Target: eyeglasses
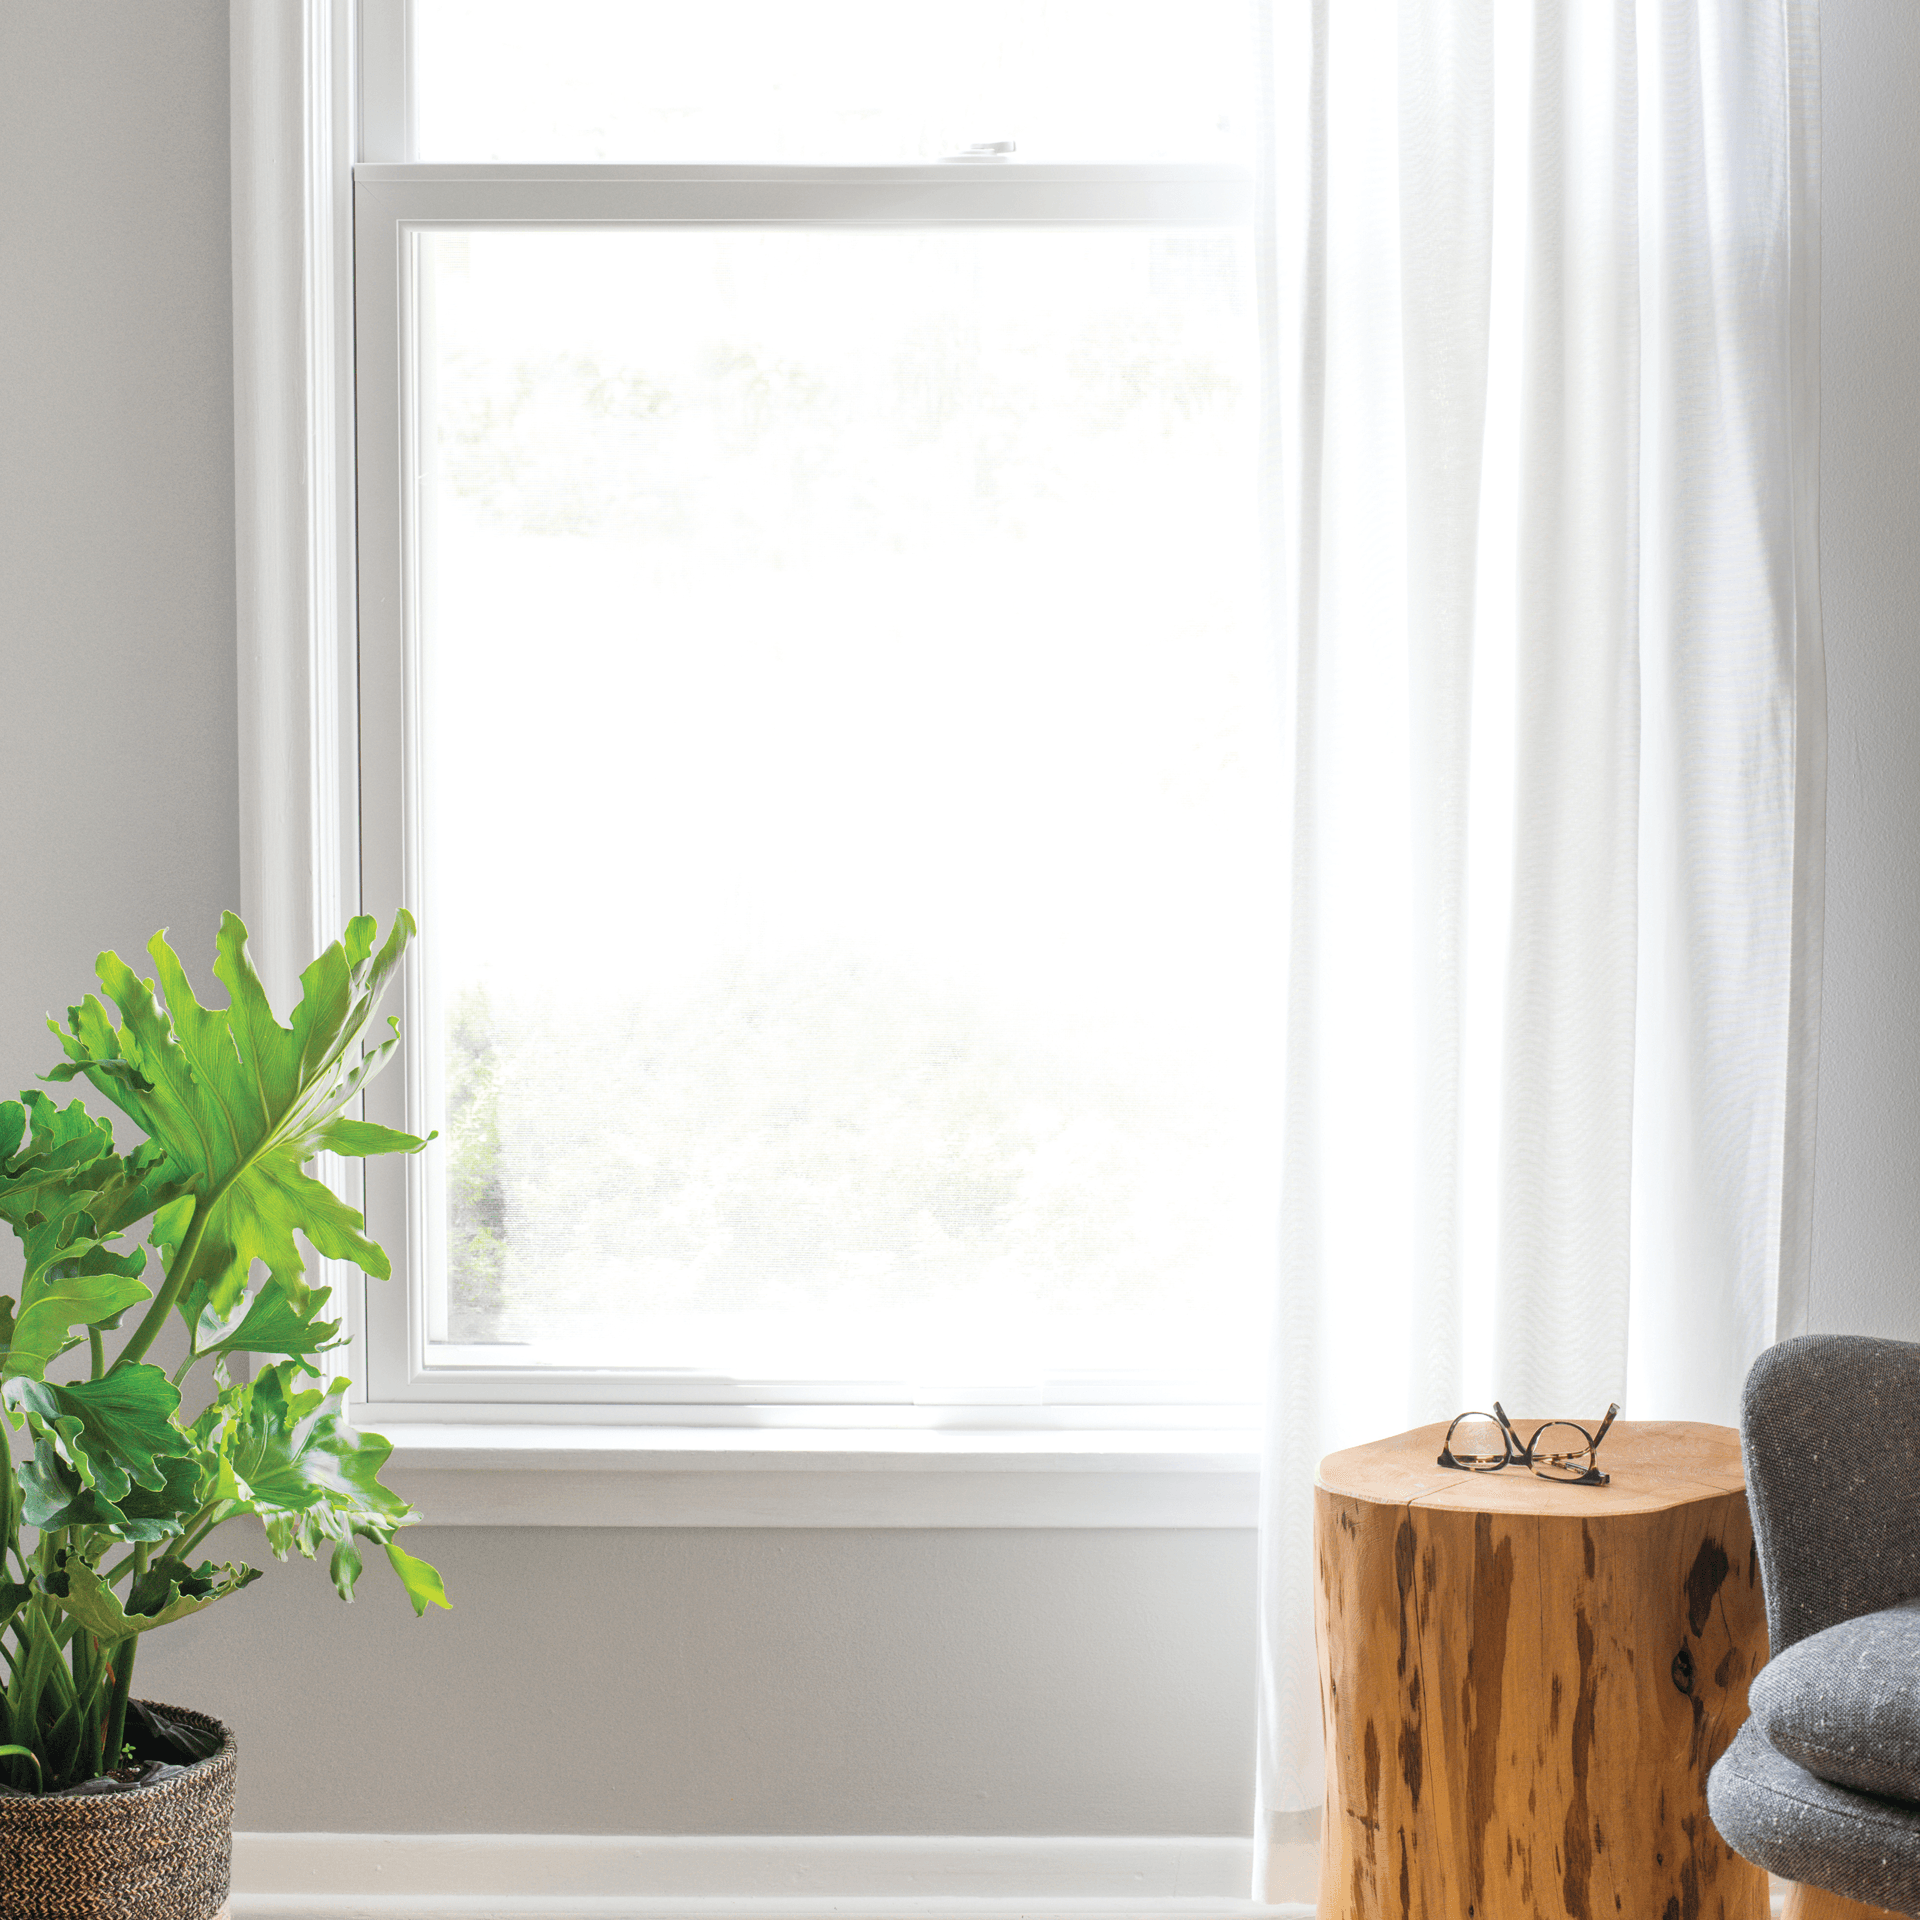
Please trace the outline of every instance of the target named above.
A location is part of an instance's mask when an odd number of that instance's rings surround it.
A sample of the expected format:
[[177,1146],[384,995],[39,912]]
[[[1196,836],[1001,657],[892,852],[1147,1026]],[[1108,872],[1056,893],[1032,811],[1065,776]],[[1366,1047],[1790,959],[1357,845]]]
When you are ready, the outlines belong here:
[[1597,1450],[1621,1409],[1612,1403],[1596,1433],[1567,1420],[1543,1423],[1524,1444],[1497,1400],[1492,1414],[1465,1412],[1453,1420],[1437,1462],[1440,1466],[1470,1472],[1493,1472],[1518,1462],[1542,1478],[1584,1485],[1608,1485],[1611,1477],[1596,1467]]

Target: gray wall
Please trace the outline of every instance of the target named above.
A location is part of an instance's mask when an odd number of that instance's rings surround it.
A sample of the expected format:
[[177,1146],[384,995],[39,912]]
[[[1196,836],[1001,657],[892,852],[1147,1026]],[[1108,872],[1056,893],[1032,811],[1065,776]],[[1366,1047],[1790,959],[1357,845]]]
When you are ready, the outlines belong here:
[[[157,1636],[138,1673],[142,1692],[220,1713],[243,1739],[241,1825],[258,1829],[774,1833],[1244,1833],[1250,1818],[1252,1583],[1250,1535],[1240,1532],[421,1529],[408,1543],[443,1568],[458,1610],[415,1621],[381,1565],[345,1610],[317,1568],[278,1569],[240,1600]],[[298,1727],[330,1771],[313,1780],[289,1731]]]
[[91,986],[93,954],[110,945],[135,958],[156,927],[169,924],[207,958],[220,911],[238,899],[232,496],[232,398],[224,8],[201,0],[164,6],[9,0],[0,5],[0,768],[0,1085],[11,1094],[59,1056],[39,1022]]
[[1812,1305],[1813,1327],[1920,1339],[1920,111],[1920,6],[1913,0],[1825,0],[1823,35],[1824,97],[1822,578],[1830,705],[1826,951]]
[[[229,1715],[244,1738],[241,1825],[268,1829],[955,1832],[1245,1832],[1250,1796],[1252,1561],[1248,1537],[1224,1533],[512,1531],[427,1532],[420,1548],[447,1570],[460,1610],[416,1623],[376,1569],[360,1602],[342,1611],[316,1568],[280,1570],[233,1608],[160,1637],[142,1660],[143,1690]],[[7,848],[0,922],[0,1088],[22,1086],[51,1056],[34,1023],[87,984],[92,953],[171,923],[196,958],[236,889],[225,8],[218,0],[0,0],[0,656]],[[1827,0],[1824,569],[1833,726],[1825,1056],[1815,1242],[1817,1324],[1920,1336],[1920,1013],[1916,1013],[1920,698],[1914,447],[1919,446],[1920,10],[1913,0]]]

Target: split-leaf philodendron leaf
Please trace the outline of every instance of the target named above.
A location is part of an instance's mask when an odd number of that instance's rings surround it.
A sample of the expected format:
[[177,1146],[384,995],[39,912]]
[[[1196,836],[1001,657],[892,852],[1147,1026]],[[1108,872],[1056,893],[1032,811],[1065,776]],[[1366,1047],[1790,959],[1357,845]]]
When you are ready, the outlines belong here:
[[[213,969],[229,1005],[203,1006],[163,935],[149,943],[156,978],[143,981],[113,953],[97,964],[103,995],[82,1000],[55,1029],[66,1056],[47,1079],[83,1079],[131,1120],[142,1136],[123,1152],[109,1123],[36,1089],[0,1105],[0,1216],[22,1244],[18,1296],[0,1296],[0,1413],[29,1439],[31,1456],[0,1468],[0,1784],[35,1793],[86,1779],[119,1753],[138,1636],[234,1595],[261,1576],[254,1568],[194,1561],[195,1549],[223,1520],[258,1517],[277,1557],[330,1545],[333,1585],[352,1598],[364,1539],[382,1546],[415,1612],[449,1604],[437,1572],[395,1544],[415,1512],[378,1479],[391,1447],[347,1422],[342,1379],[321,1385],[323,1357],[342,1342],[327,1290],[306,1285],[310,1255],[346,1260],[382,1280],[389,1264],[355,1210],[307,1170],[312,1158],[417,1151],[425,1142],[346,1112],[398,1044],[397,1022],[375,1031],[376,1010],[414,931],[404,911],[381,943],[373,920],[360,918],[302,974],[302,997],[284,1026],[274,1016],[235,915],[223,917]],[[146,1355],[175,1314],[188,1342],[171,1376]],[[182,1392],[205,1367],[195,1413],[182,1413]],[[232,1380],[228,1360],[251,1359],[251,1379]]]
[[197,1457],[173,1456],[162,1460],[163,1484],[157,1489],[134,1488],[117,1502],[107,1501],[95,1487],[89,1487],[58,1451],[51,1436],[40,1437],[32,1458],[19,1464],[24,1524],[44,1533],[73,1526],[100,1530],[116,1540],[131,1543],[158,1543],[170,1538],[178,1529],[178,1515],[197,1510],[207,1469]]
[[61,1384],[25,1379],[7,1382],[8,1400],[35,1420],[36,1432],[53,1432],[83,1481],[113,1503],[124,1499],[134,1484],[155,1491],[167,1484],[163,1459],[192,1453],[192,1439],[173,1422],[182,1396],[159,1368],[137,1363],[119,1365],[102,1378]]
[[59,1602],[75,1622],[108,1646],[198,1612],[263,1577],[257,1568],[227,1565],[215,1570],[208,1562],[191,1571],[180,1559],[162,1558],[135,1580],[124,1607],[109,1582],[72,1555],[65,1569],[53,1577],[56,1584],[63,1578],[68,1589]]
[[281,1355],[311,1364],[312,1358],[342,1343],[339,1321],[322,1319],[331,1289],[321,1288],[306,1292],[304,1300],[295,1301],[281,1281],[271,1278],[260,1288],[236,1322],[222,1322],[210,1307],[202,1311],[195,1326],[195,1354],[210,1357],[235,1352]]
[[193,1204],[168,1279],[177,1300],[188,1284],[204,1289],[205,1303],[224,1316],[239,1299],[256,1262],[297,1296],[306,1270],[295,1233],[323,1256],[350,1260],[377,1279],[390,1273],[386,1255],[363,1233],[359,1214],[303,1169],[322,1150],[353,1157],[419,1149],[420,1139],[342,1116],[341,1111],[398,1045],[397,1021],[368,1048],[361,1045],[385,986],[398,965],[412,931],[410,916],[399,914],[385,943],[374,951],[375,922],[363,916],[301,976],[304,993],[288,1028],[277,1024],[247,952],[244,926],[231,912],[222,919],[214,971],[232,1001],[224,1012],[200,1005],[171,946],[158,934],[149,945],[158,981],[142,981],[114,954],[101,956],[99,977],[119,1024],[96,995],[70,1009],[66,1029],[54,1028],[69,1058],[49,1078],[84,1077],[132,1118],[167,1155],[170,1201],[191,1195]]

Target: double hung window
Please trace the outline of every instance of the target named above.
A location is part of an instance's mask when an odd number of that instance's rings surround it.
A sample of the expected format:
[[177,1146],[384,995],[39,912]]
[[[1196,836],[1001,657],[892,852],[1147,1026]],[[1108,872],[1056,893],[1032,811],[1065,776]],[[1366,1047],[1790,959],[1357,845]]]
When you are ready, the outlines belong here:
[[664,1422],[1121,1426],[1216,1422],[1254,1396],[1275,1235],[1281,799],[1277,676],[1262,610],[1247,14],[1239,0],[1022,0],[960,8],[839,0],[818,7],[366,1],[354,229],[363,889],[371,911],[411,905],[422,927],[405,990],[406,1065],[372,1096],[380,1118],[439,1136],[423,1156],[372,1172],[367,1209],[397,1271],[368,1301],[370,1398],[387,1417],[605,1417]]

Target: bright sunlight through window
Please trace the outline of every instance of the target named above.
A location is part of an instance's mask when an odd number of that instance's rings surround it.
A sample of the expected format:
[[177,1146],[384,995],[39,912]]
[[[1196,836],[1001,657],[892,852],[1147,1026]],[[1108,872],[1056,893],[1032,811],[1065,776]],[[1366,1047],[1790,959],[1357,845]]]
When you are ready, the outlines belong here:
[[[410,241],[417,687],[412,786],[428,1017],[442,1040],[419,1097],[442,1133],[429,1162],[423,1348],[429,1368],[593,1370],[769,1383],[896,1383],[921,1399],[1253,1399],[1262,1302],[1274,1263],[1281,945],[1279,692],[1259,580],[1255,323],[1247,229],[1142,220],[1103,224],[424,223]],[[548,58],[511,69],[493,8],[419,0],[422,158],[920,162],[984,141],[1093,160],[1228,158],[1240,138],[1238,7],[1116,10],[1075,2],[970,11],[968,59],[930,9],[845,4],[838,27],[788,8],[552,7]]]

